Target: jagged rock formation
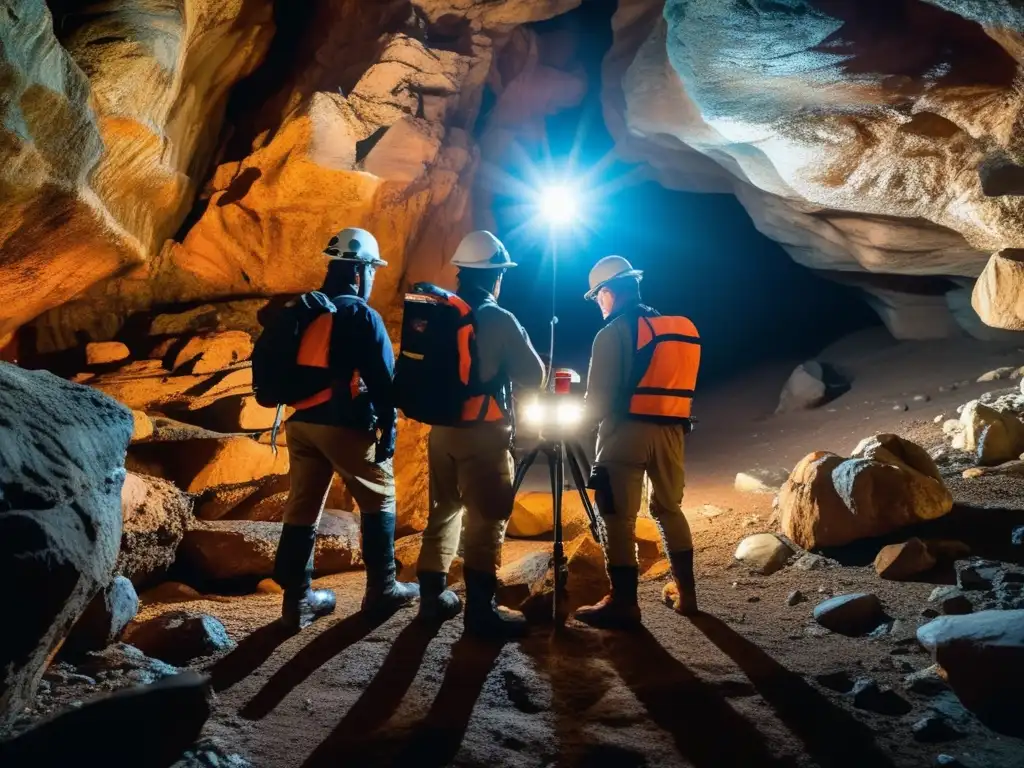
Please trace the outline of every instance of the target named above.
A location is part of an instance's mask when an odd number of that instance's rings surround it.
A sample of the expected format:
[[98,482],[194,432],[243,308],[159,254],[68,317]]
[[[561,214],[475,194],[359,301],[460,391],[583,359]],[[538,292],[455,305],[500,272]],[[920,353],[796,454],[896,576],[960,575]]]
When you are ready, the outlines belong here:
[[[614,22],[615,43],[603,66],[605,117],[623,155],[650,163],[662,184],[680,189],[734,192],[761,231],[781,243],[796,261],[867,289],[889,328],[900,337],[942,336],[959,328],[985,336],[965,294],[994,250],[1019,247],[1024,235],[1024,175],[1020,125],[1023,100],[1018,90],[1024,23],[1024,5],[1013,1],[996,4],[909,0],[813,4],[797,1],[768,4],[687,0],[621,0]],[[888,281],[887,276],[911,276],[916,279]],[[987,322],[992,316],[973,304]]]
[[[182,0],[178,15],[188,23],[201,16],[203,28],[191,34],[208,41],[168,75],[146,54],[155,30],[132,18],[134,2],[100,17],[82,17],[74,31],[60,38],[68,51],[46,38],[76,74],[83,95],[92,87],[101,111],[85,123],[102,128],[104,109],[126,112],[117,125],[165,124],[165,153],[180,161],[169,177],[162,166],[142,164],[149,144],[136,142],[133,156],[108,141],[104,151],[97,140],[91,179],[100,198],[116,186],[128,187],[107,214],[134,237],[135,249],[112,262],[106,271],[78,269],[75,291],[56,289],[49,301],[33,304],[0,328],[6,332],[41,310],[56,306],[38,321],[36,347],[44,352],[76,346],[78,330],[97,340],[113,338],[130,314],[156,305],[295,293],[318,286],[325,266],[317,256],[332,233],[345,226],[362,226],[376,233],[390,267],[378,275],[375,301],[388,317],[402,281],[437,277],[461,236],[473,223],[470,195],[481,154],[472,136],[489,76],[493,85],[537,69],[536,43],[518,25],[566,12],[580,1],[492,3],[486,2],[357,3],[353,0],[329,0],[298,6],[279,4],[271,16],[270,3],[228,3],[207,14]],[[583,97],[581,84],[570,94],[557,82],[533,100],[540,105],[531,115],[502,112],[506,126]],[[181,105],[149,104],[157,96],[126,85],[157,76]],[[512,72],[498,73],[493,63],[510,40],[526,52]],[[26,270],[47,257],[29,237],[35,256],[11,282],[25,282]],[[237,39],[227,39],[215,20],[230,18]],[[226,87],[255,71],[234,89],[223,121]],[[209,178],[190,212],[198,178]],[[104,167],[125,169],[107,181]],[[118,269],[121,277],[96,283]],[[37,25],[47,26],[43,10]],[[516,90],[528,90],[535,77]],[[150,198],[138,199],[136,187]]]

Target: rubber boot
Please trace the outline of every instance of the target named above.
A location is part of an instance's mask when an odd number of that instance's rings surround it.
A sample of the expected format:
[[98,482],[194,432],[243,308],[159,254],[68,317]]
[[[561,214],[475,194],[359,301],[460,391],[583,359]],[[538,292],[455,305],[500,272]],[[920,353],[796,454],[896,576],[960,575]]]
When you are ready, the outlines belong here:
[[582,607],[577,610],[574,615],[576,619],[595,628],[608,629],[633,629],[640,625],[641,614],[637,598],[637,591],[639,572],[637,567],[625,566],[609,566],[608,571],[611,587],[611,592],[595,605]]
[[316,538],[316,526],[295,525],[283,524],[275,560],[274,579],[284,591],[282,607],[282,623],[295,629],[304,628],[318,618],[330,614],[335,610],[336,600],[334,593],[329,590],[313,590],[311,586],[313,569],[313,555]]
[[419,618],[425,621],[438,623],[446,621],[458,615],[462,609],[462,602],[453,590],[447,589],[447,575],[443,573],[422,571],[417,574],[420,587],[420,599]]
[[396,518],[394,512],[361,513],[362,552],[366,570],[366,588],[362,604],[363,610],[370,613],[387,613],[398,609],[419,597],[420,589],[418,584],[396,581],[397,565],[395,559],[394,537]]
[[468,569],[464,569],[464,577],[466,585],[466,607],[464,619],[465,633],[482,638],[503,640],[521,638],[527,634],[528,626],[522,613],[496,604],[494,599],[497,586],[497,578],[495,574]]
[[693,565],[693,549],[669,554],[669,561],[674,579],[664,587],[662,594],[663,602],[681,615],[693,616],[699,612],[696,598]]

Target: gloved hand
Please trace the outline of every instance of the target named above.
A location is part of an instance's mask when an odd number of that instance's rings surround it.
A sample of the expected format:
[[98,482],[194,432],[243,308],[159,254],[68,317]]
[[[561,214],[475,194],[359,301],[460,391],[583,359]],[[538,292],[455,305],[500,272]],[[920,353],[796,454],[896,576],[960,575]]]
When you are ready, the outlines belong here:
[[396,429],[393,427],[382,431],[376,443],[374,463],[381,464],[394,457],[397,434]]

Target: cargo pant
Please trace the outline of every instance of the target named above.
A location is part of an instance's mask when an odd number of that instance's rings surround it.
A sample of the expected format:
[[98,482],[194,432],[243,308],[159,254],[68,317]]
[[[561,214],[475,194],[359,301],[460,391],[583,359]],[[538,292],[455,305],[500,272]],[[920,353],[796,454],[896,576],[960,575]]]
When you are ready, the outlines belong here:
[[422,572],[447,573],[458,549],[464,509],[465,515],[464,565],[468,569],[493,574],[499,566],[504,533],[514,505],[514,464],[507,425],[483,424],[463,428],[434,427],[429,434],[428,453],[430,508],[427,526],[423,534],[418,570]]
[[290,464],[290,490],[284,514],[284,522],[293,525],[314,525],[318,524],[335,471],[341,477],[362,513],[395,512],[395,486],[392,460],[379,464],[374,463],[375,437],[372,433],[341,427],[289,421],[285,424]]
[[667,553],[692,550],[691,530],[681,508],[685,483],[684,460],[684,431],[682,425],[664,425],[635,421],[619,421],[610,425],[603,425],[598,440],[594,469],[590,484],[595,492],[597,507],[604,524],[606,536],[606,557],[610,566],[638,567],[635,538],[636,520],[640,509],[645,473],[651,480],[651,514],[660,527]]

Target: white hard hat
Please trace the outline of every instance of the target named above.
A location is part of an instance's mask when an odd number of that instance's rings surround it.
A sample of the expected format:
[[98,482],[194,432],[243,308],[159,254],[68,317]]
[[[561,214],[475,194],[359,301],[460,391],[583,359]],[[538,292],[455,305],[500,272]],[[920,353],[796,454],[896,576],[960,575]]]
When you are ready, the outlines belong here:
[[512,262],[507,250],[500,240],[490,232],[483,230],[471,232],[464,236],[451,260],[451,264],[460,268],[483,269],[499,269],[517,267],[516,263]]
[[619,278],[632,277],[638,281],[642,280],[643,272],[633,268],[629,261],[620,256],[612,255],[600,259],[591,270],[589,274],[589,283],[590,289],[583,297],[588,300],[595,299],[599,290],[612,280]]
[[356,228],[345,228],[332,237],[323,253],[331,259],[341,261],[366,264],[377,266],[387,266],[387,262],[380,258],[379,247],[377,242],[373,235],[364,229]]

